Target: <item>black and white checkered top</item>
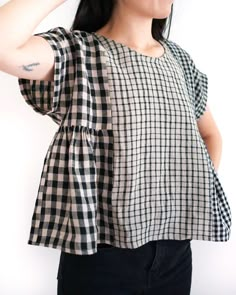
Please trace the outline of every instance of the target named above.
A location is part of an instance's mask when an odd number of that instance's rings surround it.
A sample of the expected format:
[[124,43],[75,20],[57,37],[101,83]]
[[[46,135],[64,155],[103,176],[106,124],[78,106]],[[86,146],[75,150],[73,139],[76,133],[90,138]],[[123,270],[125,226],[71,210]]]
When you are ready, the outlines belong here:
[[231,211],[223,189],[204,142],[198,130],[197,121],[206,109],[208,80],[206,75],[198,70],[189,54],[176,43],[166,39],[160,42],[165,50],[164,54],[156,58],[139,53],[127,46],[94,32],[78,31],[70,31],[62,27],[56,27],[46,32],[35,34],[46,39],[52,47],[55,57],[54,81],[31,80],[19,78],[20,91],[27,103],[38,113],[50,116],[59,126],[49,146],[44,162],[30,232],[29,244],[54,248],[70,253],[82,255],[97,253],[97,243],[105,243],[122,248],[137,248],[152,240],[167,239],[183,240],[188,239],[215,241],[226,241],[230,238],[231,222]]

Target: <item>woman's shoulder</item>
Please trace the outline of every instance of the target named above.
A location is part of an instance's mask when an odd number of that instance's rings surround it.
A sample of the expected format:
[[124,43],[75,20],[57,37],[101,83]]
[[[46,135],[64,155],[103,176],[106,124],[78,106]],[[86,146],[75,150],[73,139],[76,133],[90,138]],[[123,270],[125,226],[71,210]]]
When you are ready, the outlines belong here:
[[57,26],[43,32],[35,34],[44,37],[45,39],[49,39],[55,43],[59,43],[62,47],[64,43],[64,45],[71,46],[78,44],[82,45],[84,46],[79,49],[85,48],[83,49],[89,50],[90,47],[94,47],[95,45],[93,41],[93,37],[92,34],[86,31],[80,30],[73,30],[72,28],[68,28],[60,26]]
[[180,57],[185,58],[190,60],[192,59],[190,53],[181,45],[175,41],[168,39],[164,39],[164,41],[166,44],[170,49],[174,55]]
[[[198,66],[197,66],[195,61],[190,52],[187,50],[181,45],[175,41],[167,39],[164,40],[164,41],[176,59],[181,65],[185,71],[186,71],[191,75],[197,75],[196,72],[199,72]],[[203,74],[202,72],[201,75]]]

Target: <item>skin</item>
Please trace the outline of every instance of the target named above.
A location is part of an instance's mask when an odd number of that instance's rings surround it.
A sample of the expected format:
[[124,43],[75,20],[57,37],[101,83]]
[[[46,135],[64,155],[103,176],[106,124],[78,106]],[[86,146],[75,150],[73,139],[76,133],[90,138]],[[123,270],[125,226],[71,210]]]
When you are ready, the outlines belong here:
[[[117,1],[110,19],[105,25],[97,31],[97,33],[104,36],[126,45],[142,54],[156,57],[160,57],[164,53],[164,49],[160,43],[153,38],[151,33],[152,19],[157,18],[161,19],[169,16],[171,11],[171,6],[174,0],[147,0],[143,1],[131,0],[117,0]],[[220,132],[211,112],[208,104],[204,113],[197,121],[199,131],[205,143],[211,159],[214,165],[215,170],[217,171],[219,166],[222,152],[222,138]]]
[[171,11],[171,6],[174,0],[147,0],[143,1],[131,0],[117,0],[111,17],[107,24],[101,28],[96,32],[100,34],[124,44],[137,51],[146,55],[158,57],[164,53],[164,49],[160,43],[153,38],[151,33],[152,21],[153,18],[157,18],[161,19],[165,18],[169,16]]
[[45,0],[36,1],[28,0],[12,0],[0,6],[0,39],[5,41],[1,42],[0,51],[0,71],[4,72],[19,78],[37,80],[54,81],[54,54],[52,49],[48,42],[42,37],[33,35],[35,29],[48,14],[66,1],[64,0],[55,0],[51,1]]

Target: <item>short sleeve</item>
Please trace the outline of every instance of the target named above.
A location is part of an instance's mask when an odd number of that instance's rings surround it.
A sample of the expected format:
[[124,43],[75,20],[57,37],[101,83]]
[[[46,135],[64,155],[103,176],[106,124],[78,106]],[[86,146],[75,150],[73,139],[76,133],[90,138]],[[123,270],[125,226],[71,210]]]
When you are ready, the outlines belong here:
[[174,56],[182,67],[184,76],[185,76],[186,84],[188,91],[191,97],[191,101],[195,116],[195,119],[198,120],[203,114],[206,110],[207,106],[208,92],[208,77],[205,73],[201,72],[199,68],[196,65],[194,61],[188,51],[187,51],[181,46],[177,43],[171,40],[165,39],[166,43],[169,47]]
[[20,87],[20,91],[25,100],[34,110],[42,115],[48,115],[58,124],[60,124],[68,109],[71,103],[72,93],[75,77],[75,66],[74,62],[75,46],[72,32],[62,27],[55,27],[46,32],[34,34],[36,36],[41,36],[47,40],[53,50],[55,63],[54,68],[54,81],[34,80],[19,78],[18,81]]
[[194,95],[193,99],[195,115],[196,120],[197,120],[202,116],[205,111],[207,106],[208,92],[208,76],[204,73],[199,70],[193,60],[191,59],[190,61],[192,78],[193,82],[193,89]]

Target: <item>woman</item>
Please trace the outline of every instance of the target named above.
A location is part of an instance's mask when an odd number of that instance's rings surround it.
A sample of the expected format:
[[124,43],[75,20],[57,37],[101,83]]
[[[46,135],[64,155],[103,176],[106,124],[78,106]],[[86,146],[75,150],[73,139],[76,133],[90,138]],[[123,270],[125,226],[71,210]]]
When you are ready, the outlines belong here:
[[20,91],[28,104],[38,113],[50,116],[59,126],[46,154],[28,243],[62,250],[58,271],[58,294],[73,295],[110,294],[114,295],[149,294],[190,294],[192,274],[192,263],[191,240],[226,241],[230,238],[231,212],[217,173],[221,150],[221,139],[219,131],[207,105],[207,76],[198,70],[189,54],[179,45],[163,36],[168,19],[172,14],[173,3],[169,0],[153,0],[81,1],[71,31],[59,26],[46,32],[31,35],[36,26],[54,9],[65,1],[39,1],[22,0],[9,2],[0,8],[0,35],[5,41],[1,51],[0,69],[19,78]]

